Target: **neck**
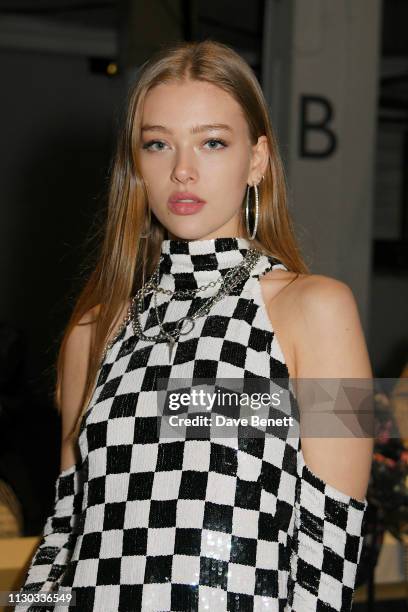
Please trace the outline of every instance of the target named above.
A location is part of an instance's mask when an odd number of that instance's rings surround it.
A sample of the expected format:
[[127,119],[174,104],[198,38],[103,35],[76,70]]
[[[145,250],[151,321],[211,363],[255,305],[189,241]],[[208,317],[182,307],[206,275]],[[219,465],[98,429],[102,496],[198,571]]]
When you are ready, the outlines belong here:
[[221,275],[220,271],[235,267],[241,264],[247,252],[251,247],[251,243],[247,238],[231,236],[196,240],[168,239],[163,240],[161,247],[161,261],[159,270],[162,281],[166,281],[166,277],[171,276],[174,282],[175,289],[192,288],[219,279]]

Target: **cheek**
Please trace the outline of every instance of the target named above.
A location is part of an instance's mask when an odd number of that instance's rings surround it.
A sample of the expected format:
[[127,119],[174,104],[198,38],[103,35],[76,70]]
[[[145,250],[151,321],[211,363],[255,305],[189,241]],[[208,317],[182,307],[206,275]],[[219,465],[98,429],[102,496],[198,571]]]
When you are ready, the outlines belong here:
[[158,160],[154,160],[146,156],[141,157],[139,164],[141,175],[146,185],[149,194],[152,199],[157,199],[160,195],[161,191],[165,188],[166,183],[168,183],[168,173],[163,163]]
[[243,156],[237,157],[233,158],[214,164],[212,176],[206,177],[209,185],[214,184],[217,190],[222,192],[227,196],[226,201],[236,202],[243,197],[247,183],[249,168],[249,162],[247,158]]
[[140,163],[139,161],[141,172],[143,177],[150,177],[154,176],[157,171],[158,166],[157,161],[154,160],[146,154],[142,154],[140,157]]
[[249,168],[249,158],[241,153],[238,155],[236,150],[227,150],[222,152],[211,160],[211,164],[207,165],[211,167],[211,171],[218,177],[221,177],[227,188],[234,189],[241,186],[247,180]]

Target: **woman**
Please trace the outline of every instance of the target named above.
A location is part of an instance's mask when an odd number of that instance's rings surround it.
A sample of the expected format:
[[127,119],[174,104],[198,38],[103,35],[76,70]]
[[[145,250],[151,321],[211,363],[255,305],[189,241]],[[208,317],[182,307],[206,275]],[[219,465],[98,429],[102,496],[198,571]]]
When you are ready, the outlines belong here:
[[367,503],[365,497],[371,460],[371,439],[285,437],[163,438],[156,432],[158,379],[227,379],[288,382],[289,378],[371,378],[371,370],[355,302],[348,286],[332,278],[309,275],[297,247],[287,209],[284,176],[261,88],[248,65],[231,49],[217,42],[207,41],[165,48],[143,66],[133,90],[112,174],[106,232],[98,264],[78,300],[61,347],[56,397],[63,423],[62,459],[54,514],[47,521],[43,540],[33,559],[24,587],[33,591],[59,590],[75,595],[77,610],[128,610],[349,610],[362,540],[362,521]]

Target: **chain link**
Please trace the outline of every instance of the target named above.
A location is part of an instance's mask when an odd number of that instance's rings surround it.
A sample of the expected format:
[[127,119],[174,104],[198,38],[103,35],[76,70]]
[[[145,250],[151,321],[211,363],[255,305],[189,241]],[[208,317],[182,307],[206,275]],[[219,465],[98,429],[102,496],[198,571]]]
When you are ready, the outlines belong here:
[[[193,289],[185,289],[174,291],[160,287],[158,281],[161,257],[149,281],[136,292],[129,305],[125,319],[114,336],[106,345],[103,353],[103,357],[113,345],[130,321],[135,335],[147,341],[167,339],[173,342],[179,335],[183,335],[181,330],[186,320],[192,321],[208,313],[212,306],[222,299],[250,273],[261,256],[260,252],[254,249],[249,249],[240,265],[228,270],[224,277]],[[215,286],[221,282],[222,284],[215,296],[210,296],[204,304],[192,315],[188,317],[183,317],[176,322],[176,329],[171,332],[166,332],[163,327],[158,313],[157,300],[157,292],[178,297],[185,297],[193,295],[208,288]],[[149,336],[143,332],[139,318],[142,314],[143,299],[145,295],[154,292],[154,304],[157,320],[161,330],[157,335]]]
[[179,290],[176,292],[171,290],[165,289],[159,286],[156,287],[156,291],[159,293],[163,293],[169,295],[184,296],[188,296],[196,293],[197,292],[205,290],[207,288],[212,287],[220,283],[223,279],[217,279],[216,281],[212,281],[206,285],[201,285],[200,287],[190,290]]

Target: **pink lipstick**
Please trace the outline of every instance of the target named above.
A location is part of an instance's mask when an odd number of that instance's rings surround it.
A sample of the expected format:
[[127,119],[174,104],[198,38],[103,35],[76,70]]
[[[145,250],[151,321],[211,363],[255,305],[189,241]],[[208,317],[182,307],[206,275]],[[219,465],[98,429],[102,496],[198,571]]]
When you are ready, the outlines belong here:
[[200,197],[193,193],[189,192],[173,192],[170,197],[168,201],[168,206],[170,210],[176,214],[183,215],[187,215],[194,214],[202,209],[206,202]]

